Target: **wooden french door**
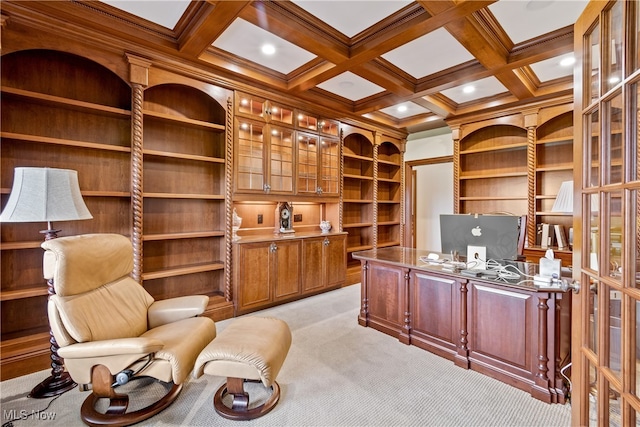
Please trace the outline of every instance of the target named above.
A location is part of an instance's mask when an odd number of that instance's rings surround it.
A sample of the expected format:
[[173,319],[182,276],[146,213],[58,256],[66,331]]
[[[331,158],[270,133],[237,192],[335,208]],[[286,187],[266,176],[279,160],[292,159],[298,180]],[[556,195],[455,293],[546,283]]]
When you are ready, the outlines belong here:
[[582,161],[574,175],[574,279],[580,283],[580,291],[573,298],[572,343],[572,424],[577,425],[602,426],[640,426],[640,172],[638,168],[640,127],[640,3],[636,0],[591,1],[574,27],[576,56],[574,121],[575,137],[574,159]]

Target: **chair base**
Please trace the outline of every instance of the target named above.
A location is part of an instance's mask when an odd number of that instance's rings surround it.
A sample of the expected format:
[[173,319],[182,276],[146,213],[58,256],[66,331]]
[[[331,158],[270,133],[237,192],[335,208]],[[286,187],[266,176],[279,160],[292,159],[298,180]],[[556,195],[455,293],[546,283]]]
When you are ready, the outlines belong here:
[[[111,386],[111,375],[107,368],[101,365],[94,367],[92,376],[93,380],[93,391],[84,401],[81,408],[81,418],[84,423],[90,426],[127,426],[141,422],[155,415],[163,410],[173,403],[182,389],[182,384],[174,384],[168,392],[159,400],[141,409],[127,413],[126,411],[129,404],[129,396],[125,394],[117,394]],[[109,407],[104,413],[97,411],[96,406],[101,398],[109,398]],[[108,378],[109,380],[106,384],[103,380]]]
[[[236,378],[228,377],[227,382],[218,389],[214,396],[213,405],[217,413],[223,417],[232,420],[251,420],[262,416],[268,413],[275,407],[279,400],[280,392],[280,388],[276,380],[272,383],[271,387],[272,392],[268,400],[261,405],[249,409],[249,394],[244,391],[244,382],[261,382],[258,380],[247,380]],[[228,394],[233,395],[233,401],[231,409],[223,403],[223,398]]]

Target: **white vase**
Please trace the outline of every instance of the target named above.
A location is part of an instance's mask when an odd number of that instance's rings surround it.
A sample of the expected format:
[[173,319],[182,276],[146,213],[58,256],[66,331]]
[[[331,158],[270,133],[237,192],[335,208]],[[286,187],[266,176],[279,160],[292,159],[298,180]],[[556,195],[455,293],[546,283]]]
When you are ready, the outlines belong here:
[[330,222],[328,221],[321,221],[320,226],[321,229],[323,234],[324,234],[328,233],[331,229],[332,227]]

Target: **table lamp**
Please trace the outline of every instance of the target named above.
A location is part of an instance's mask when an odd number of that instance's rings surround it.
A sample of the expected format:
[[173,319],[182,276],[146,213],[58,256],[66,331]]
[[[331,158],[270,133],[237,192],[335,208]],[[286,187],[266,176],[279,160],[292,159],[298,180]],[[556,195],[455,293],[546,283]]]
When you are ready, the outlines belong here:
[[552,208],[552,212],[573,213],[573,181],[565,181],[562,182]]
[[[56,238],[59,231],[53,228],[53,221],[68,221],[89,219],[93,218],[83,200],[79,186],[77,172],[73,170],[63,169],[27,167],[17,167],[14,171],[14,177],[12,189],[6,205],[0,216],[0,222],[4,223],[47,222],[47,230],[41,231],[46,241]],[[50,332],[52,375],[32,389],[28,397],[39,398],[44,398],[56,396],[74,388],[76,384],[64,369],[64,360],[58,356],[57,351],[59,347],[51,331]],[[49,295],[55,295],[53,281],[49,279],[47,289]]]

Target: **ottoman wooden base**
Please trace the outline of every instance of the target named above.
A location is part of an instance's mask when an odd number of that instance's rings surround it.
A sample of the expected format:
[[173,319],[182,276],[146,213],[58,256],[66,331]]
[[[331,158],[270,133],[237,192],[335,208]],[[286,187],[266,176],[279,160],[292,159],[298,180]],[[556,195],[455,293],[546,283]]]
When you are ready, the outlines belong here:
[[[193,376],[198,377],[204,374],[227,377],[227,382],[220,387],[214,395],[213,406],[219,415],[232,420],[248,420],[260,417],[274,408],[280,399],[280,388],[275,379],[285,359],[291,344],[291,333],[286,323],[280,319],[253,316],[234,320],[201,352],[196,361]],[[265,402],[250,409],[250,399],[245,387],[245,382],[261,382],[263,386],[271,391]],[[233,402],[229,408],[222,400],[228,395],[233,395]]]
[[[257,380],[246,380],[238,378],[228,377],[226,383],[220,387],[214,396],[213,402],[214,408],[218,414],[228,419],[235,420],[250,420],[264,415],[273,409],[279,401],[280,393],[280,388],[277,382],[274,380],[271,386],[271,394],[267,401],[260,405],[249,409],[249,394],[244,391],[244,383],[249,381],[256,382],[260,382]],[[227,393],[233,395],[233,401],[231,409],[222,402]]]

